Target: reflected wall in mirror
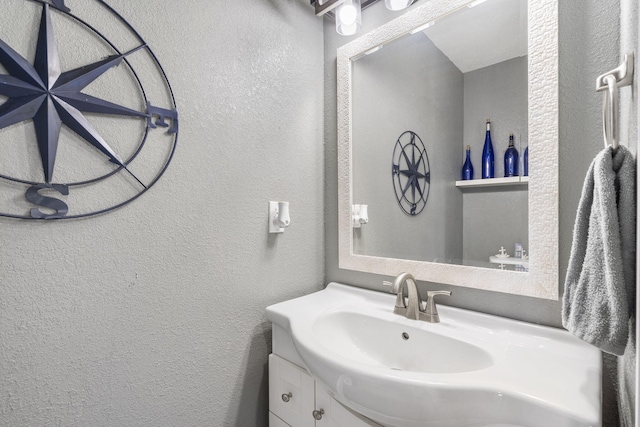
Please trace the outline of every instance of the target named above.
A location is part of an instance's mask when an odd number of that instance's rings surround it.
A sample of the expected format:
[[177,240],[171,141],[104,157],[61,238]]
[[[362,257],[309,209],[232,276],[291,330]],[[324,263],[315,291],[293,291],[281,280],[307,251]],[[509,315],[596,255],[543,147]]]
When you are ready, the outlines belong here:
[[[338,99],[340,268],[392,275],[408,270],[423,280],[553,299],[557,297],[557,0],[529,3],[525,0],[434,0],[338,49]],[[392,180],[392,153],[398,137],[406,131],[414,131],[425,143],[430,162],[429,196],[427,206],[418,216],[406,215],[397,203]],[[480,180],[486,118],[490,118],[495,162],[495,177],[504,177],[503,158],[511,132],[520,156],[519,175],[523,173],[522,161],[525,148],[531,144],[531,180],[516,176],[507,186],[502,180]],[[458,186],[466,146],[470,145],[477,184],[502,184],[498,186]],[[528,264],[502,264],[493,256],[504,246],[513,257],[516,243],[529,250]],[[360,228],[350,228],[351,204],[369,205],[369,223]]]
[[[496,177],[504,176],[502,156],[507,148],[509,133],[515,133],[518,151],[522,153],[527,143],[527,0],[489,0],[471,7],[466,7],[435,21],[425,29],[407,34],[354,61],[352,71],[352,119],[353,195],[354,203],[367,203],[376,218],[368,226],[354,230],[353,249],[356,254],[497,268],[523,269],[521,265],[490,263],[490,257],[506,246],[513,255],[516,242],[528,249],[527,187],[522,185],[478,190],[457,188],[453,183],[460,178],[464,148],[470,145],[476,177],[480,177],[482,148],[485,137],[485,118],[491,117]],[[425,143],[433,166],[427,188],[403,187],[406,193],[429,191],[429,203],[420,215],[408,216],[394,202],[397,196],[390,185],[389,160],[397,138],[404,130],[415,131]]]

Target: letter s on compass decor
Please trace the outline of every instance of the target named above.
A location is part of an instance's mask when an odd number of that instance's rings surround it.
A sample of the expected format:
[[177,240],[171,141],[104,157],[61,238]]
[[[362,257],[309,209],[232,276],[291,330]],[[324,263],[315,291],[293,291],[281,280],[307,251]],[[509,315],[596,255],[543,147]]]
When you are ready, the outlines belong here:
[[428,197],[430,188],[430,167],[426,149],[422,141],[418,135],[411,131],[404,131],[397,140],[394,148],[392,162],[392,177],[396,198],[401,209],[408,215],[414,216],[419,214],[425,208]]
[[103,0],[9,0],[1,6],[0,29],[0,216],[27,219],[65,219],[86,217],[109,212],[134,200],[153,186],[167,169],[176,148],[178,133],[178,116],[173,93],[163,69],[149,46],[127,21]]

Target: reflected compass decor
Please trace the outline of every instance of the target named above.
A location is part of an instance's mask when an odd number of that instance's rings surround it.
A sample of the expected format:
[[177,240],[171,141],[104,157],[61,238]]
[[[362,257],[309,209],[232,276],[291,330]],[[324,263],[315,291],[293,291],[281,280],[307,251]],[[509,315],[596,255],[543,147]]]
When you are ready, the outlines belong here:
[[430,188],[430,167],[426,149],[422,141],[418,135],[411,131],[406,131],[400,135],[396,142],[393,153],[392,164],[392,177],[396,198],[401,209],[407,214],[413,216],[417,215],[425,208],[428,197]]
[[[33,32],[35,55],[33,63],[6,42],[0,29],[0,64],[7,73],[0,71],[0,112],[0,146],[5,150],[24,150],[27,154],[6,151],[0,164],[0,216],[27,219],[65,219],[86,217],[109,212],[134,200],[151,188],[165,172],[176,148],[178,132],[178,115],[173,94],[165,73],[148,45],[133,28],[103,0],[75,2],[83,13],[74,14],[74,2],[62,0],[14,0],[21,12],[15,14],[39,14],[39,22]],[[64,43],[57,44],[54,22],[65,28]],[[103,32],[113,33],[113,28],[118,28],[118,41],[124,48],[107,39]],[[101,30],[86,22],[90,18],[98,19],[105,28]],[[77,62],[82,65],[63,71],[64,58],[68,62]],[[79,38],[83,38],[82,50],[67,48]],[[108,24],[104,22],[105,16],[112,18]],[[66,49],[66,56],[58,55]],[[67,156],[62,160],[61,151]]]

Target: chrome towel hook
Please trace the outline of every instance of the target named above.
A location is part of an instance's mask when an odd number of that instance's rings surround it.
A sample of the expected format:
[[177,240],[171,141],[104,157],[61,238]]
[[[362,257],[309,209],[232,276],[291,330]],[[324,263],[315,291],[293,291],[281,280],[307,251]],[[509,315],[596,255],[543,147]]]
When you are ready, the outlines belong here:
[[603,124],[604,144],[606,148],[609,144],[616,150],[619,145],[619,123],[618,88],[633,84],[634,62],[634,53],[630,52],[624,55],[624,60],[617,68],[599,76],[596,80],[596,91],[605,91],[603,99]]

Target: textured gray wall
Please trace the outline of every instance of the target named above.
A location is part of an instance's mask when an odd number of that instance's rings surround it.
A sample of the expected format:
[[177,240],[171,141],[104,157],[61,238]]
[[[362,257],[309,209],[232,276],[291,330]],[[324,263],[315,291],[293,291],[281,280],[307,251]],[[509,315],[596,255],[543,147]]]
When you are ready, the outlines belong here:
[[468,72],[464,74],[464,146],[470,145],[472,149],[472,161],[477,172],[475,177],[480,178],[482,150],[485,137],[485,126],[487,118],[491,119],[491,134],[495,155],[495,177],[504,177],[503,155],[508,146],[509,134],[514,134],[516,148],[519,152],[523,152],[528,143],[528,89],[527,56],[512,59],[486,67]]
[[[430,261],[447,259],[460,260],[462,256],[462,215],[449,215],[450,211],[462,213],[462,194],[450,183],[459,178],[459,147],[462,140],[463,94],[463,75],[447,57],[422,32],[395,41],[370,55],[360,58],[353,66],[352,110],[353,114],[353,203],[368,204],[370,222],[354,232],[354,251],[358,254]],[[396,141],[401,134],[409,130],[415,132],[423,142],[428,154],[431,176],[428,201],[423,211],[415,216],[406,215],[398,205],[391,176],[391,165]],[[405,144],[410,140],[406,136],[402,138]]]
[[[181,139],[174,162],[157,187],[129,207],[103,217],[67,223],[39,224],[0,220],[3,241],[0,258],[0,426],[37,425],[204,425],[241,426],[266,425],[266,356],[270,348],[270,326],[262,315],[267,305],[321,288],[323,281],[323,219],[326,224],[326,278],[380,290],[381,276],[339,270],[337,264],[337,189],[335,119],[335,48],[349,39],[337,37],[332,22],[325,22],[325,147],[322,136],[322,31],[305,0],[223,1],[190,0],[188,7],[174,2],[110,0],[113,5],[136,26],[158,55],[174,86],[181,115]],[[595,76],[618,63],[618,1],[564,0],[560,2],[560,238],[561,277],[566,269],[576,208],[584,174],[600,146],[600,95],[593,91]],[[449,304],[557,326],[560,318],[559,303],[433,284],[421,284],[421,288],[447,288],[456,291]],[[269,199],[290,200],[293,223],[283,236],[266,235],[266,206]],[[377,18],[372,10],[364,13],[365,31],[397,15],[384,12]],[[0,32],[15,30],[5,14],[0,15]],[[322,156],[326,158],[323,183]],[[6,0],[10,5],[24,0]]]
[[[314,16],[306,0],[162,1],[108,0],[152,46],[173,85],[181,117],[180,139],[174,161],[159,184],[137,201],[114,213],[81,221],[42,223],[0,220],[0,426],[267,426],[267,367],[271,327],[264,315],[265,306],[320,289],[324,283],[323,202],[323,45],[321,20]],[[267,235],[267,201],[288,200],[291,204],[292,224],[282,236]],[[0,17],[0,37],[27,29],[16,28],[7,10],[25,0],[4,0]],[[3,162],[18,153],[3,151]],[[67,0],[71,8],[85,0]]]
[[[595,0],[560,1],[559,37],[560,61],[560,165],[560,288],[564,279],[570,251],[574,219],[583,181],[590,162],[601,148],[601,94],[594,91],[595,79],[600,73],[617,65],[620,9],[618,0],[603,2]],[[326,281],[337,281],[377,290],[384,290],[380,283],[388,277],[338,269],[337,195],[335,54],[337,47],[353,39],[336,35],[332,21],[325,20],[325,140],[326,162],[325,166],[326,184]],[[551,301],[430,283],[420,283],[420,290],[443,289],[453,291],[453,295],[442,303],[546,325],[561,326],[560,301]],[[378,3],[363,12],[363,34],[394,18],[398,14],[386,11],[383,4]]]
[[[487,118],[491,119],[491,134],[495,160],[495,177],[504,177],[504,154],[508,146],[509,133],[514,133],[515,144],[522,160],[524,149],[528,144],[528,88],[527,57],[519,57],[487,67],[464,73],[464,146],[468,145],[472,146],[472,160],[474,167],[474,178],[481,178],[482,156]],[[519,243],[528,250],[528,192],[525,186],[474,189],[470,188],[463,191],[463,260],[488,262],[490,256],[496,254],[502,245],[513,256],[515,243]]]

